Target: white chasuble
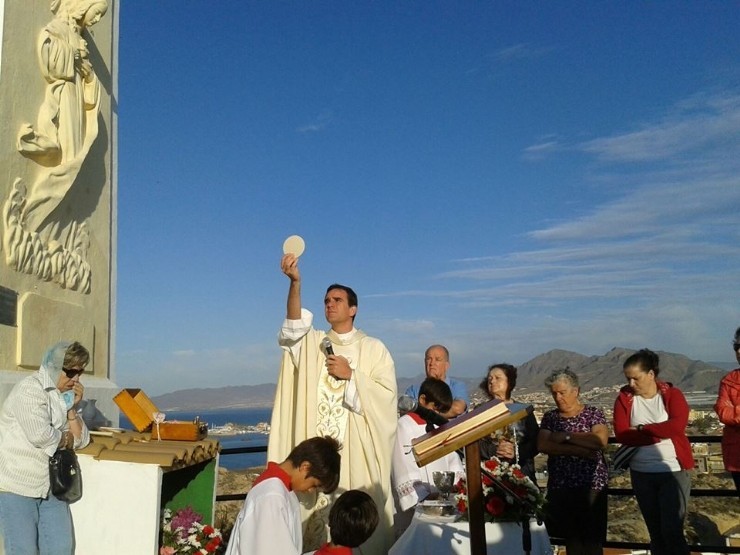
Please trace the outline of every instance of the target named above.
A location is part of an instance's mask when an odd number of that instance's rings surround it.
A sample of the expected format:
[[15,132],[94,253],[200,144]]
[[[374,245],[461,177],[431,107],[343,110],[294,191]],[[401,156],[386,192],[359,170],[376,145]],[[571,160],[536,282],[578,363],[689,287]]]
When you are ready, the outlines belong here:
[[[382,342],[357,330],[340,336],[332,331],[325,333],[311,327],[312,315],[304,308],[301,321],[287,321],[280,333],[279,341],[284,350],[273,410],[268,448],[268,461],[282,462],[296,445],[306,439],[320,435],[331,435],[342,443],[339,488],[329,500],[324,494],[303,494],[299,496],[304,514],[304,550],[318,549],[326,539],[326,526],[331,500],[348,489],[362,489],[375,500],[380,516],[380,523],[375,533],[359,550],[362,555],[381,555],[387,553],[393,540],[392,527],[393,502],[390,487],[391,462],[397,422],[397,389],[393,360]],[[353,371],[351,380],[337,380],[328,375],[320,342],[327,335],[332,341],[335,354],[347,358]]]

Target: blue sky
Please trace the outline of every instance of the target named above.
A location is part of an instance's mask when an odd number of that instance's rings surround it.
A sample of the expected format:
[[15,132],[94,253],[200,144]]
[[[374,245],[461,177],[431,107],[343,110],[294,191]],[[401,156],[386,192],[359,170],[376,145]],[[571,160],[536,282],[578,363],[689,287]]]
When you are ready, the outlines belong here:
[[327,284],[337,281],[353,286],[360,297],[356,326],[386,342],[401,377],[422,373],[423,350],[433,342],[450,347],[454,375],[477,376],[492,362],[522,363],[553,347],[600,355],[615,346],[666,350],[709,361],[733,360],[729,339],[740,321],[737,293],[740,279],[740,10],[737,2],[283,2],[163,0],[121,3],[119,49],[119,168],[116,382],[158,394],[177,389],[275,382],[280,355],[275,336],[284,316],[288,281],[278,268],[285,237],[303,235],[307,250],[301,258],[304,304],[323,326],[322,298]]

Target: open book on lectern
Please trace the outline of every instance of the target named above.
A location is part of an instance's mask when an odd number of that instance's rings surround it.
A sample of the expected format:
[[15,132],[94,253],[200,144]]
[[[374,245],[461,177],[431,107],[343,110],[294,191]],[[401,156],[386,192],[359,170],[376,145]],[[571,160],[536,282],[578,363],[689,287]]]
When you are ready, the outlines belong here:
[[478,440],[507,425],[522,419],[533,410],[531,405],[516,403],[507,404],[502,401],[494,399],[480,406],[474,410],[458,417],[424,435],[412,440],[412,449],[417,465],[421,467],[443,456]]

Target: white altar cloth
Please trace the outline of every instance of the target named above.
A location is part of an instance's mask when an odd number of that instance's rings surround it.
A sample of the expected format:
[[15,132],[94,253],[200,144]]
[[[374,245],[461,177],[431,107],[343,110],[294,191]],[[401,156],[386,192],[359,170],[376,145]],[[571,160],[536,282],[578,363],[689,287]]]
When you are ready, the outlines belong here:
[[[468,522],[451,522],[426,516],[417,510],[409,527],[390,549],[389,555],[448,555],[455,554],[470,555],[470,535]],[[524,554],[522,546],[522,528],[518,523],[486,523],[487,554],[516,555]],[[544,525],[539,525],[534,521],[530,521],[532,543],[531,555],[552,555],[553,553],[548,534]]]

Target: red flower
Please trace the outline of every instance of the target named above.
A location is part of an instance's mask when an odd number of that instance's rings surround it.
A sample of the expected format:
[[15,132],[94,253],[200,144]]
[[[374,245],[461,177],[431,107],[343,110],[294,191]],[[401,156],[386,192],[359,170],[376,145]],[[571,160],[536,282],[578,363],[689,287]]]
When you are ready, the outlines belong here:
[[215,532],[214,528],[209,525],[207,525],[203,527],[203,533],[208,536],[209,536]]
[[221,541],[217,541],[217,538],[208,543],[205,547],[205,549],[208,553],[212,553],[216,551]]
[[525,476],[523,472],[518,468],[514,468],[512,469],[512,473],[516,478],[520,479],[523,479]]
[[499,461],[495,459],[491,459],[484,462],[484,464],[485,468],[492,472],[496,470],[496,469],[499,465]]
[[486,509],[489,513],[495,517],[503,514],[506,506],[504,500],[499,497],[492,495],[487,500],[486,505]]
[[467,505],[465,500],[463,499],[459,499],[457,503],[457,510],[459,513],[463,513],[467,512]]

